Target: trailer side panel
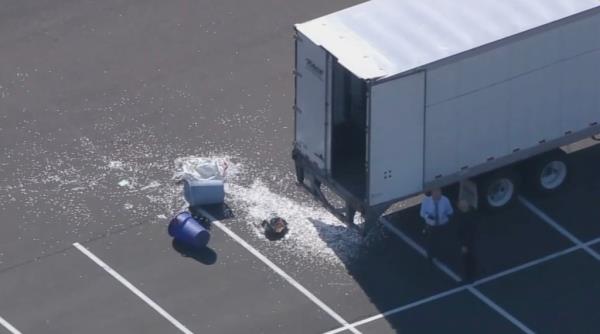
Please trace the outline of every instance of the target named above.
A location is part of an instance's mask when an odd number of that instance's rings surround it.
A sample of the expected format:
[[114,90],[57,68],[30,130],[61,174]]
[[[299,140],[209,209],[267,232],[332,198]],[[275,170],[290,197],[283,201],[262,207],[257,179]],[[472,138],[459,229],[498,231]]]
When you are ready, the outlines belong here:
[[369,205],[377,205],[404,196],[409,193],[417,193],[421,191],[423,186],[424,93],[425,89],[425,75],[423,71],[415,74],[371,87],[371,110],[369,131],[370,137],[369,160]]
[[600,122],[600,13],[531,36],[468,58],[428,70],[427,84],[425,158],[425,183],[432,182],[438,178],[474,168],[495,160],[586,129],[592,124]]

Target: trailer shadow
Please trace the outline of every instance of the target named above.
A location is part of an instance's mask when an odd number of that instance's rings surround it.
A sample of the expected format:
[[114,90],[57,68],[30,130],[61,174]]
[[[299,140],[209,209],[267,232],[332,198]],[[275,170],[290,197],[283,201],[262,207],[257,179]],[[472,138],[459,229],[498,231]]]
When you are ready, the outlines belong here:
[[[385,312],[462,284],[456,283],[434,266],[429,264],[426,259],[385,227],[378,225],[361,244],[355,255],[349,257],[337,239],[331,237],[331,225],[317,219],[309,219],[321,238],[344,264],[346,270],[377,310]],[[480,212],[476,245],[477,271],[475,279],[480,279],[543,257],[572,246],[570,242],[517,200],[514,205],[500,212]],[[523,195],[583,240],[590,240],[599,236],[597,226],[589,221],[597,221],[598,211],[594,202],[600,192],[600,179],[597,174],[600,145],[571,154],[571,183],[557,194],[542,196],[524,190]],[[423,328],[439,326],[431,323],[432,313],[424,314],[432,309],[457,316],[454,320],[436,313],[436,323],[451,325],[470,311],[473,301],[460,296],[456,298],[445,299],[439,303],[406,311],[402,315],[385,317],[386,326],[397,332],[423,332]],[[385,217],[391,224],[419,245],[425,245],[425,239],[422,233],[423,223],[419,216],[419,206],[415,205],[392,213]],[[453,220],[439,240],[440,260],[459,276],[463,273],[456,224]],[[487,328],[483,323],[488,315],[480,315],[463,323],[471,326]],[[372,328],[365,324],[365,331]],[[446,332],[441,326],[438,332]]]
[[569,160],[570,174],[565,187],[555,194],[545,195],[530,193],[525,194],[526,198],[576,237],[583,241],[588,241],[600,237],[600,215],[598,208],[598,198],[600,198],[600,158],[600,144],[569,154]]
[[[328,238],[327,231],[332,226],[311,218],[311,222],[321,237],[339,257],[349,274],[379,312],[383,313],[457,287],[461,285],[428,261],[424,256],[411,247],[383,225],[378,226],[367,236],[354,256],[348,257],[334,240]],[[485,276],[548,254],[554,249],[560,249],[565,245],[550,231],[538,231],[545,226],[534,217],[526,213],[522,207],[515,206],[507,215],[487,216],[483,223],[480,246],[476,255],[478,259],[478,277]],[[444,332],[478,332],[501,333],[506,329],[488,309],[482,308],[472,296],[461,294],[449,297],[388,316],[369,325],[364,325],[364,331],[384,332],[391,331],[399,333]],[[423,224],[418,215],[418,206],[399,211],[385,218],[419,245],[424,245],[424,238],[421,232]],[[440,259],[453,271],[460,276],[462,270],[459,244],[456,233],[456,226],[451,225],[440,239],[438,250],[442,253]],[[532,231],[536,231],[543,238],[548,240],[549,244],[541,245],[529,242]],[[515,249],[507,250],[507,245],[511,245]],[[474,313],[478,314],[474,317],[470,317]],[[432,316],[436,321],[432,322]]]
[[[339,240],[331,239],[329,231],[332,226],[319,220],[309,218],[321,238],[336,254],[343,263],[347,271],[368,297],[377,310],[382,313],[406,304],[413,302],[456,286],[454,282],[448,279],[434,269],[426,260],[409,248],[384,228],[376,227],[362,243],[359,250],[349,257],[344,251],[344,247],[339,247]],[[390,326],[398,333],[405,332],[408,328],[400,328],[398,324],[386,318]],[[356,233],[350,229],[347,233]],[[415,328],[407,330],[411,331]]]
[[[519,203],[516,204],[497,213],[481,211],[478,216],[476,237],[474,253],[477,265],[475,279],[482,278],[542,257],[570,246],[568,241],[529,210]],[[458,275],[462,275],[463,269],[456,221],[452,220],[437,240],[439,260],[445,264]],[[425,239],[421,232],[423,224],[418,214],[418,207],[414,207],[392,213],[386,217],[390,223],[418,244],[425,245]],[[531,237],[535,236],[535,243]]]

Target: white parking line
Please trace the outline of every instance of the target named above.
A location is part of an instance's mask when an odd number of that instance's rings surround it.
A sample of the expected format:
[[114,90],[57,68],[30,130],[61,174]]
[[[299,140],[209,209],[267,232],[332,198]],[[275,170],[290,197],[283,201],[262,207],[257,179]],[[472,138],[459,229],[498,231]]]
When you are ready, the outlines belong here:
[[[411,247],[424,257],[428,256],[427,255],[425,249],[409,237],[403,232],[394,226],[382,216],[381,220],[382,224]],[[447,266],[439,260],[434,258],[433,262],[439,269],[445,273],[450,277],[457,282],[461,282],[461,278],[453,271]]]
[[505,310],[475,288],[469,285],[468,290],[486,304],[512,323],[524,332],[524,333],[533,334],[535,333],[521,322]]
[[540,218],[545,222],[567,238],[572,242],[578,246],[582,247],[586,252],[600,262],[600,255],[564,228],[524,197],[519,196],[519,201],[526,207]]
[[260,260],[303,294],[325,312],[347,329],[356,334],[362,334],[338,314],[313,294],[266,257],[218,220],[213,216],[203,209],[198,209],[203,215],[211,220],[211,224],[219,228],[252,254]]
[[556,252],[547,256],[531,261],[526,263],[489,276],[485,278],[476,281],[472,283],[473,286],[477,286],[500,278],[523,270],[543,263],[566,255],[574,252],[580,250],[584,250],[597,243],[600,243],[600,238],[598,238],[581,245],[574,246],[564,250]]
[[[471,284],[471,286],[478,286],[500,278],[538,265],[582,249],[584,247],[578,246],[575,246],[526,263],[489,276],[476,281]],[[452,289],[446,291],[423,299],[415,302],[410,303],[364,319],[350,324],[350,326],[359,326],[388,316],[408,310],[413,308],[466,290],[469,286],[464,286]],[[585,246],[591,246],[600,243],[600,237],[586,243]],[[333,334],[338,333],[348,328],[344,327],[340,327],[340,328],[324,333],[325,334]]]
[[20,331],[13,326],[7,321],[4,318],[0,317],[0,324],[4,327],[12,334],[22,334]]
[[[483,294],[473,286],[468,286],[468,291],[470,292],[479,299],[502,316],[524,332],[529,334],[533,334],[534,332],[513,316],[511,315]],[[427,256],[425,250],[404,233],[395,227],[383,216],[381,219],[382,224],[399,237],[406,242],[419,253],[423,256]],[[440,261],[434,261],[434,264],[449,276],[457,282],[461,281],[460,277],[444,264]]]
[[353,327],[357,327],[364,324],[369,323],[382,318],[425,304],[463,291],[468,288],[465,286],[461,286],[429,297],[389,310],[383,313],[378,314],[353,323],[349,325],[338,328],[334,330],[329,331],[323,334],[335,334],[344,331],[349,328]]
[[543,263],[579,250],[582,247],[576,246],[572,247],[549,255],[526,263],[506,270],[489,276],[478,280],[472,283],[473,286],[481,285],[486,283],[500,278],[526,269]]
[[80,244],[76,242],[72,245],[75,247],[99,266],[112,276],[136,295],[157,312],[161,315],[182,332],[186,334],[192,334],[194,333],[187,328],[163,309],[157,304],[143,293],[117,272],[114,270],[85,247]]

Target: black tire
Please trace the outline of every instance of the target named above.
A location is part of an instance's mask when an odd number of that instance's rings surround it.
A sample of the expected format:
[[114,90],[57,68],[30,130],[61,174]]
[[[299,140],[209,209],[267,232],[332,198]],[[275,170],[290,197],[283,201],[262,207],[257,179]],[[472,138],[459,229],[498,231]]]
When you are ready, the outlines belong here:
[[502,170],[483,176],[478,182],[479,202],[482,208],[489,211],[498,211],[511,206],[515,201],[518,195],[520,188],[520,179],[514,171],[510,170]]
[[568,182],[570,169],[569,168],[568,156],[562,150],[558,150],[543,155],[530,161],[527,165],[526,170],[527,187],[535,193],[541,195],[547,195],[555,193],[563,189]]

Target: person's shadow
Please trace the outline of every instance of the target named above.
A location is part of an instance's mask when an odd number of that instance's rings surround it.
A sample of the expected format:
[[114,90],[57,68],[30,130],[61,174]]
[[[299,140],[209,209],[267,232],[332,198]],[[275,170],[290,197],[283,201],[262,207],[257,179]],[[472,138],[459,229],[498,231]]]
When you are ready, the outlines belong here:
[[182,243],[175,239],[173,239],[172,244],[173,249],[183,256],[186,257],[192,258],[201,263],[207,265],[213,265],[217,260],[217,253],[209,247],[197,248],[191,247]]

